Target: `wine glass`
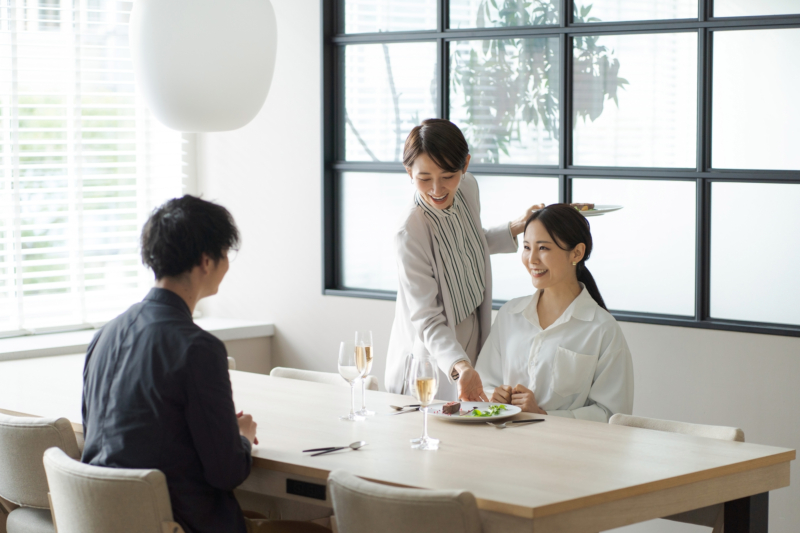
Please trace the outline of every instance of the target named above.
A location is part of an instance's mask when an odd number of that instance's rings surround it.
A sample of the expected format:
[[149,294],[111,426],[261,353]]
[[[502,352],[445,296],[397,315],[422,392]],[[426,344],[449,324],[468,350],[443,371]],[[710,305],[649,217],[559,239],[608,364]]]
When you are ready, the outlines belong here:
[[366,377],[370,374],[373,362],[374,355],[373,351],[372,332],[369,330],[356,331],[355,336],[356,363],[359,369],[363,371],[363,376],[361,380],[362,392],[362,405],[360,410],[355,412],[357,415],[366,416],[371,416],[376,413],[367,409],[366,404]]
[[438,450],[439,440],[429,437],[427,431],[427,417],[430,403],[432,402],[437,392],[439,382],[438,367],[434,356],[429,355],[414,355],[410,372],[410,379],[412,386],[412,390],[414,395],[420,403],[423,414],[423,434],[421,438],[412,440],[412,448],[423,450]]
[[351,396],[351,406],[349,415],[342,415],[339,419],[350,421],[362,421],[365,417],[355,414],[355,382],[363,376],[363,369],[359,369],[356,360],[356,354],[354,344],[347,342],[341,342],[339,347],[338,366],[339,374],[350,384]]

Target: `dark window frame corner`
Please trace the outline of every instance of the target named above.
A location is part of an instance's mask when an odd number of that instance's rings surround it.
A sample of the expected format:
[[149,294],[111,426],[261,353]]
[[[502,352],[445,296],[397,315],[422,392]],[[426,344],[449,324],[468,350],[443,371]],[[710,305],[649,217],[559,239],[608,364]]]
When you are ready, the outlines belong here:
[[[711,185],[716,182],[800,183],[800,171],[718,169],[712,166],[712,116],[713,34],[717,31],[760,29],[800,28],[800,15],[758,16],[718,18],[713,16],[713,0],[698,0],[698,19],[635,21],[573,24],[573,0],[556,0],[561,10],[558,24],[538,27],[504,27],[449,29],[449,0],[437,0],[437,28],[433,30],[352,34],[344,34],[344,0],[320,0],[321,17],[322,193],[322,295],[383,300],[395,300],[395,292],[344,287],[342,283],[342,258],[338,245],[341,239],[339,178],[343,172],[403,172],[399,162],[361,162],[344,160],[342,111],[344,107],[344,83],[339,50],[350,44],[428,41],[437,43],[438,80],[437,115],[449,118],[449,45],[450,41],[515,37],[558,37],[560,54],[559,123],[560,144],[558,165],[472,164],[471,171],[498,175],[557,176],[559,181],[559,198],[563,203],[571,200],[572,182],[574,178],[640,179],[696,182],[696,235],[695,316],[676,316],[611,310],[617,321],[796,337],[800,337],[800,325],[765,323],[717,319],[710,315]],[[697,34],[697,107],[696,166],[692,168],[645,168],[576,166],[572,164],[572,35],[616,35],[663,32],[693,32]],[[493,308],[498,309],[504,302],[495,299]]]

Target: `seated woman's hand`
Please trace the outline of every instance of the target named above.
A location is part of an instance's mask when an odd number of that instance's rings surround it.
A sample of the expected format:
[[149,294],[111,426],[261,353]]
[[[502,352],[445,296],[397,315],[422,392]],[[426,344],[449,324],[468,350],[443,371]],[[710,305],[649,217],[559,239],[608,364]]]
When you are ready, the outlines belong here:
[[466,365],[459,369],[458,390],[458,395],[459,399],[467,401],[489,401],[485,394],[480,376],[471,366]]
[[496,403],[511,404],[512,398],[512,387],[508,385],[500,385],[494,389],[491,400],[492,403]]
[[539,414],[548,414],[539,407],[533,392],[520,384],[517,384],[512,391],[512,395],[511,404],[520,407],[523,412],[529,412]]

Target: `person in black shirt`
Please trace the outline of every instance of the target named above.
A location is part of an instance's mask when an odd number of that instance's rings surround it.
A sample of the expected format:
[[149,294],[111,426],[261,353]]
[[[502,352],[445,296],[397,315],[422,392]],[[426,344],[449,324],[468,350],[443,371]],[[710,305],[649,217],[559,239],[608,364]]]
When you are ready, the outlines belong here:
[[223,207],[188,195],[168,202],[156,209],[143,228],[141,239],[142,260],[155,274],[156,284],[142,302],[136,304],[100,329],[88,348],[84,369],[83,412],[85,443],[82,462],[107,467],[160,469],[166,476],[175,520],[189,533],[246,533],[249,528],[232,491],[248,477],[252,466],[251,447],[256,441],[256,424],[250,415],[235,413],[224,343],[194,324],[191,316],[199,299],[215,294],[229,267],[227,253],[239,244],[239,232],[230,213]]

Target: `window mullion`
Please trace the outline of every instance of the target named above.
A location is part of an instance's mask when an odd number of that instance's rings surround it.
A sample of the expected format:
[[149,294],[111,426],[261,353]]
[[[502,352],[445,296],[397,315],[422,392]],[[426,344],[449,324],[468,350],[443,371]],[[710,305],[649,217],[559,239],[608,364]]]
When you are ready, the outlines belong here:
[[14,282],[15,288],[18,329],[24,329],[25,325],[24,317],[22,251],[21,205],[20,182],[19,110],[18,37],[18,27],[19,21],[24,19],[24,5],[14,3],[9,0],[9,11],[16,10],[15,21],[9,16],[9,28],[11,35],[11,83],[9,133],[9,140],[11,144],[11,163],[10,173],[13,191],[12,195],[14,219],[13,224],[13,233],[14,237],[13,250],[15,277]]

